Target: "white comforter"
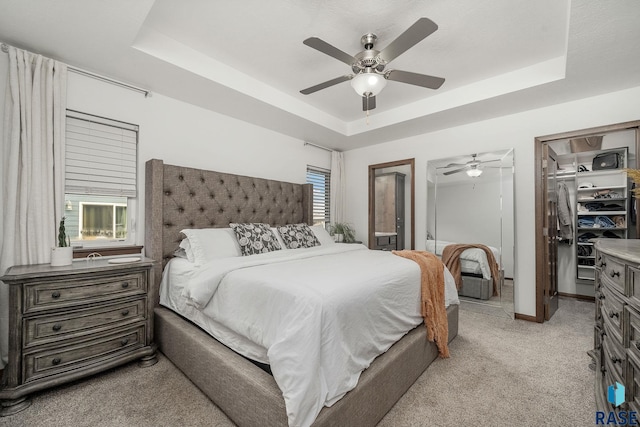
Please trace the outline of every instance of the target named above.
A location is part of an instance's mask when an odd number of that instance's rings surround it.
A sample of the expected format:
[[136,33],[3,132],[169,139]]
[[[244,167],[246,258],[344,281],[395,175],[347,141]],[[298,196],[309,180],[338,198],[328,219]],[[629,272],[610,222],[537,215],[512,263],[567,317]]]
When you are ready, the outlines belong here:
[[[335,244],[316,248],[278,251],[254,256],[218,259],[203,265],[186,283],[182,293],[189,303],[205,312],[216,321],[264,349],[274,377],[283,393],[290,426],[308,426],[314,421],[323,406],[330,406],[356,385],[361,373],[375,358],[423,320],[420,314],[420,270],[415,262],[381,251],[373,251],[360,244]],[[447,304],[458,303],[454,280],[445,268],[445,296]]]
[[[482,274],[484,279],[492,279],[491,271],[485,251],[477,248],[465,249],[460,255],[461,267],[461,272],[465,273]],[[426,240],[426,250],[435,254],[441,256],[444,249],[447,246],[455,243],[451,242],[438,240]],[[488,246],[493,253],[497,263],[499,260],[499,250],[494,247]]]

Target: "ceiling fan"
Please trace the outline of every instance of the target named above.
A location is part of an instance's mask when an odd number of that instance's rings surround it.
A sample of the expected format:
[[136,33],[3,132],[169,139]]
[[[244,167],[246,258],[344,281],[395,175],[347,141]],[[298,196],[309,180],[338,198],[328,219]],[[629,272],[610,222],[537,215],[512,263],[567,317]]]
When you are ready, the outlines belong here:
[[385,86],[387,80],[395,81],[420,86],[432,89],[438,89],[446,79],[438,77],[398,70],[385,70],[387,64],[437,30],[439,26],[427,18],[420,18],[380,52],[374,48],[377,37],[374,33],[364,34],[361,39],[364,50],[352,56],[316,37],[312,37],[303,41],[304,44],[343,62],[350,66],[353,73],[341,76],[302,90],[300,92],[307,95],[345,81],[350,80],[353,88],[363,99],[363,111],[369,111],[376,107],[375,97]]
[[457,167],[457,169],[452,170],[444,172],[443,175],[449,175],[465,171],[469,177],[478,177],[482,174],[482,170],[480,167],[481,164],[495,162],[501,159],[495,159],[482,161],[477,159],[477,154],[472,154],[472,160],[469,161],[463,164],[461,163],[451,163],[441,168],[447,169],[453,167]]

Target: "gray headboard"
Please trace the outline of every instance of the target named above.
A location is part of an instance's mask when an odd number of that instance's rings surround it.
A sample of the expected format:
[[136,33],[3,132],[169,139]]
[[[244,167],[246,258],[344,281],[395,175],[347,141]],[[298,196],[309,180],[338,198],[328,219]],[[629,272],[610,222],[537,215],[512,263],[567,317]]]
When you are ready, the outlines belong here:
[[157,288],[160,282],[162,270],[177,248],[182,238],[181,230],[187,228],[213,228],[228,227],[230,222],[261,222],[276,225],[299,223],[312,224],[312,186],[308,184],[298,184],[178,166],[164,164],[162,160],[152,159],[146,162],[145,207],[145,254],[156,261],[153,272],[155,292],[151,295],[157,305]]

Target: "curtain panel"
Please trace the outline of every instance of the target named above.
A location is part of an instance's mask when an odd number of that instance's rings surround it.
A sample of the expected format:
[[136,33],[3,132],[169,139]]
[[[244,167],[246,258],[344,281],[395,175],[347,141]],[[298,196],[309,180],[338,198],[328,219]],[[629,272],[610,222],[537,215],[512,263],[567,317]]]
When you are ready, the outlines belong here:
[[345,196],[346,194],[344,178],[344,159],[343,152],[335,151],[331,151],[331,170],[330,193],[330,218],[332,224],[345,222]]
[[[0,273],[4,274],[5,270],[13,265],[50,263],[51,247],[56,246],[56,236],[57,226],[64,213],[64,160],[67,66],[60,62],[9,46],[9,68],[5,104],[4,131],[2,137],[2,201],[0,211],[2,221],[0,233]],[[0,281],[0,368],[6,365],[8,353],[8,286]]]

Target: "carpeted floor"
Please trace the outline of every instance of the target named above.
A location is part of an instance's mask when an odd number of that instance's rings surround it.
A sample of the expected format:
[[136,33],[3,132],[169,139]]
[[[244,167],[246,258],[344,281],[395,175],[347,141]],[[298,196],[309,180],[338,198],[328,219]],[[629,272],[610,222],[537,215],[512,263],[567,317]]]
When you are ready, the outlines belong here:
[[[595,407],[594,392],[594,373],[588,367],[590,360],[586,353],[593,346],[593,303],[564,298],[560,300],[560,308],[549,323],[539,324],[494,316],[463,309],[460,313],[460,332],[450,346],[452,357],[435,361],[380,423],[378,427],[419,426],[585,426],[594,424]],[[113,426],[123,427],[168,426],[233,426],[229,419],[219,410],[162,355],[157,365],[142,369],[134,363],[91,378],[34,395],[32,406],[18,414],[0,419],[0,426],[48,427]]]

